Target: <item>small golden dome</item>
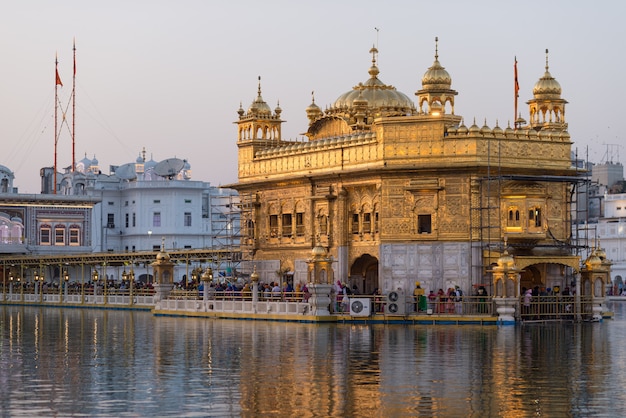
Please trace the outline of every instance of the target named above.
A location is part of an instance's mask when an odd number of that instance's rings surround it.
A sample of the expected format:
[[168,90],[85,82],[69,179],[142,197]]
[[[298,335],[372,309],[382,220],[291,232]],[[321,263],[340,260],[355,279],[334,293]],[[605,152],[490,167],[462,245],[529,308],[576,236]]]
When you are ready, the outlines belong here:
[[322,258],[326,257],[327,253],[326,249],[320,244],[322,243],[317,243],[315,247],[312,248],[311,254],[312,258]]
[[170,255],[166,252],[162,250],[157,254],[156,259],[158,261],[169,261],[170,259]]
[[258,282],[259,280],[259,276],[256,269],[256,265],[255,264],[253,271],[250,276],[251,281],[254,282]]
[[588,271],[589,270],[594,270],[598,268],[602,265],[602,260],[596,255],[594,250],[594,252],[585,260],[585,265]]
[[261,78],[259,75],[258,80],[258,94],[257,98],[253,101],[248,110],[248,114],[256,116],[271,116],[272,112],[270,107],[263,99],[261,95],[261,86],[260,82]]
[[533,94],[535,98],[540,98],[544,99],[551,98],[560,98],[562,90],[560,85],[556,79],[551,75],[549,71],[548,58],[548,51],[546,48],[546,61],[545,72],[543,76],[538,80],[533,88]]
[[515,262],[514,258],[510,255],[508,253],[506,249],[498,259],[497,262],[499,269],[504,270],[514,270],[516,269]]
[[482,133],[485,135],[489,135],[493,133],[492,129],[488,126],[486,120],[485,120],[484,124],[481,129],[481,133]]
[[496,121],[496,126],[493,128],[492,133],[495,135],[493,136],[498,136],[503,134],[503,130],[499,127],[498,123]]
[[444,67],[439,63],[437,53],[435,56],[435,60],[432,66],[428,68],[428,69],[422,78],[422,86],[424,90],[442,90],[440,89],[449,90],[451,87],[452,81],[451,77]]
[[480,132],[480,128],[477,125],[475,120],[474,118],[474,122],[469,128],[469,133],[478,133]]

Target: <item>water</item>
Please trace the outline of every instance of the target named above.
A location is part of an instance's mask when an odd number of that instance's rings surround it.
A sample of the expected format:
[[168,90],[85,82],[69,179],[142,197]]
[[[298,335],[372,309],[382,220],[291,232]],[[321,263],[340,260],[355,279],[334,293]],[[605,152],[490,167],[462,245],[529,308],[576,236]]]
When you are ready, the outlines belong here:
[[300,416],[304,417],[351,416],[391,417],[424,416],[467,417],[570,416],[626,416],[625,373],[626,302],[614,302],[615,319],[598,323],[481,327],[477,326],[329,325],[160,317],[140,312],[0,306],[0,409],[2,416],[87,416],[91,417],[196,416]]

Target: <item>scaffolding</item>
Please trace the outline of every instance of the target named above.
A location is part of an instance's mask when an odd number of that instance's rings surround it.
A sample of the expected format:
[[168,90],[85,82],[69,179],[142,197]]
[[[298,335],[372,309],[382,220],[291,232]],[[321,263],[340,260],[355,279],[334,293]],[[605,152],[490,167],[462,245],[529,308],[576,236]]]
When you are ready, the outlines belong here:
[[553,236],[548,229],[548,237],[554,241],[550,244],[543,244],[539,246],[565,249],[571,254],[585,259],[595,241],[595,226],[589,226],[589,192],[591,185],[590,173],[585,168],[580,167],[581,162],[576,160],[576,176],[507,175],[502,173],[498,148],[497,169],[492,167],[492,157],[491,141],[488,139],[488,161],[484,176],[478,175],[470,177],[470,285],[477,286],[492,282],[487,276],[489,270],[505,249],[502,227],[503,220],[501,203],[503,182],[508,181],[556,182],[569,184],[566,205],[568,209],[565,215],[565,226],[568,236],[567,240],[560,240]]

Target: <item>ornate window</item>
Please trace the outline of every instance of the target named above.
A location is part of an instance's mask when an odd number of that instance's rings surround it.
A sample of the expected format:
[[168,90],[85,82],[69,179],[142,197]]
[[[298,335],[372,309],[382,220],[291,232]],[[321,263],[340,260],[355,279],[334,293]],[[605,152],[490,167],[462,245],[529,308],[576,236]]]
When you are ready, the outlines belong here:
[[69,229],[69,245],[72,246],[79,246],[81,245],[80,234],[80,226],[76,225],[71,225]]
[[50,225],[45,224],[47,225],[41,225],[39,232],[39,244],[42,245],[51,245],[51,229]]
[[542,226],[542,221],[541,208],[537,206],[529,208],[529,214],[528,218],[529,222],[529,228],[537,228]]
[[65,236],[66,230],[65,226],[61,225],[56,225],[54,229],[54,245],[58,246],[62,246],[65,245],[65,241],[66,237]]
[[254,239],[255,227],[254,221],[250,219],[249,219],[245,221],[245,229],[244,236],[249,239]]
[[511,206],[508,210],[507,222],[507,226],[512,227],[519,227],[521,226],[520,217],[520,212],[519,208],[515,206]]
[[296,213],[296,236],[304,236],[305,232],[304,219],[304,213],[300,212]]
[[432,224],[431,215],[429,214],[421,214],[423,215],[418,215],[418,223],[417,228],[418,234],[428,234],[432,233]]
[[321,235],[325,235],[328,234],[328,216],[323,214],[319,216],[319,230]]
[[292,215],[289,213],[285,213],[283,214],[282,215],[282,236],[285,237],[291,237],[293,233],[292,230]]
[[363,232],[368,234],[372,232],[371,215],[372,214],[367,212],[363,214]]
[[352,216],[352,234],[359,234],[359,219],[360,217],[358,213],[353,213]]
[[278,236],[278,215],[270,215],[269,220],[270,237],[273,238],[277,238]]

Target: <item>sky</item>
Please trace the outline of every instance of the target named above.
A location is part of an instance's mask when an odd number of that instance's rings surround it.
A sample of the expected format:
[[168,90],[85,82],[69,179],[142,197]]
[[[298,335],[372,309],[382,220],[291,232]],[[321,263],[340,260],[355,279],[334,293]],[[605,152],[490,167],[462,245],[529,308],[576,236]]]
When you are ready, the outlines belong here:
[[60,133],[57,148],[58,168],[71,166],[72,157],[70,129],[62,122],[64,111],[70,127],[74,39],[76,47],[76,82],[75,137],[76,161],[96,157],[104,174],[109,172],[109,167],[135,161],[142,149],[156,161],[174,157],[190,161],[193,179],[223,185],[237,182],[237,111],[241,103],[246,110],[256,97],[259,75],[263,97],[273,110],[279,104],[283,111],[282,139],[301,140],[308,126],[305,110],[314,91],[316,103],[323,109],[360,82],[366,82],[371,61],[370,48],[377,44],[380,79],[412,98],[421,87],[421,78],[434,61],[435,40],[438,36],[439,60],[452,77],[452,88],[456,90],[455,113],[464,117],[465,123],[505,127],[514,117],[514,59],[518,60],[519,110],[527,121],[533,86],[545,72],[546,52],[548,48],[549,71],[562,87],[562,97],[568,101],[565,112],[574,151],[593,162],[625,162],[623,114],[626,25],[626,1],[593,2],[579,0],[514,2],[510,1],[327,0],[307,1],[111,0],[107,1],[59,0],[20,0],[3,5],[0,17],[0,163],[15,173],[14,185],[23,193],[40,193],[39,168],[54,165],[55,55],[63,87],[58,87]]

